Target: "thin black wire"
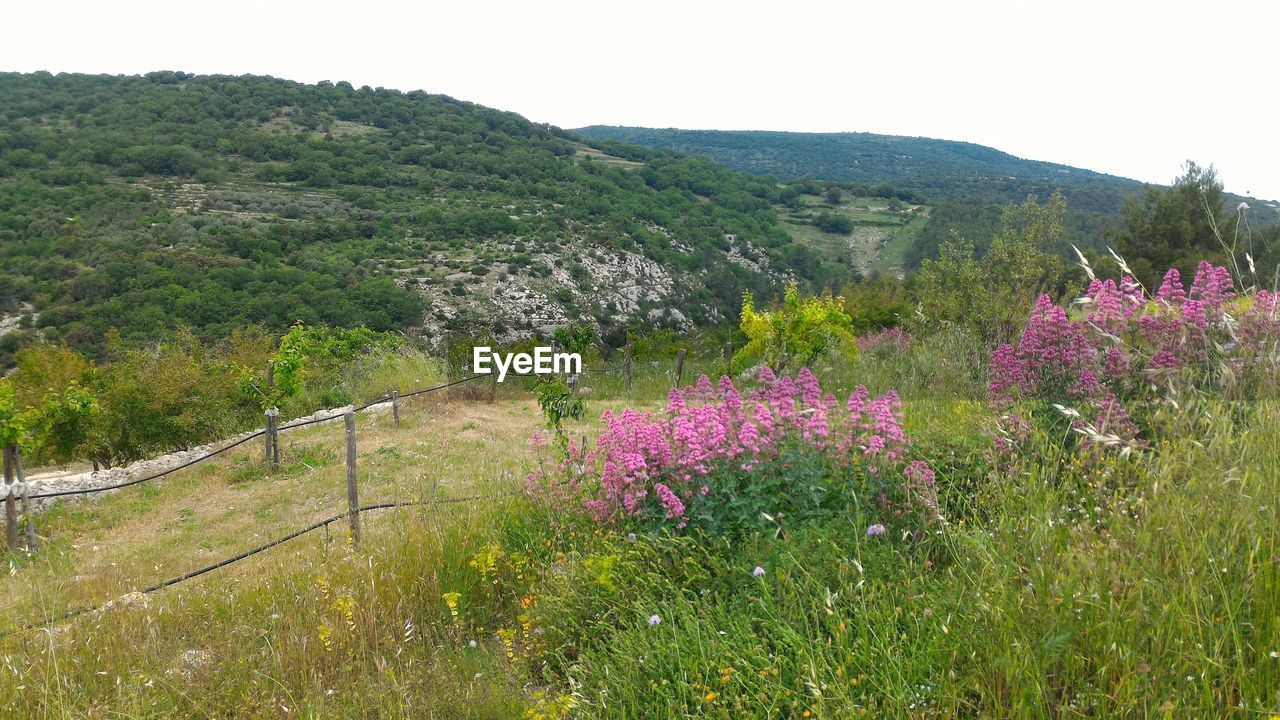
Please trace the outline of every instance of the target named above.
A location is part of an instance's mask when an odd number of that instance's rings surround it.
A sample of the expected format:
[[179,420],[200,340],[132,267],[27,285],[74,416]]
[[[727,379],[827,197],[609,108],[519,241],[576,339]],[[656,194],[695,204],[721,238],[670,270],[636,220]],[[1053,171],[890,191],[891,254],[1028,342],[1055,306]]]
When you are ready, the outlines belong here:
[[[135,592],[141,594],[149,594],[222,568],[273,548],[301,536],[353,515],[376,510],[418,506],[427,506],[500,499],[515,496],[518,492],[486,495],[476,495],[458,498],[376,503],[367,505],[323,519],[301,529],[218,562],[157,583]],[[15,633],[61,623],[79,616],[101,609],[105,603],[72,610],[50,619],[29,623],[13,630],[0,632],[0,638]]]
[[[408,393],[400,394],[397,396],[402,399],[416,396],[449,388],[469,382],[481,377],[486,376],[477,374],[456,381]],[[353,411],[360,411],[381,403],[389,402],[389,398],[384,397],[375,400],[353,409]]]
[[613,366],[607,366],[601,369],[595,369],[585,368],[582,374],[589,375],[595,375],[621,372],[625,370],[625,364],[618,364]]
[[[79,489],[30,494],[31,500],[97,493],[114,490],[139,484],[171,474],[223,453],[248,441],[265,435],[266,430],[259,430],[226,446],[168,469],[146,476],[110,485]],[[450,388],[475,379],[481,375],[474,375],[464,379],[405,394],[399,397],[405,398]],[[331,415],[282,425],[278,430],[294,429],[338,418],[342,415]],[[351,411],[358,412],[387,400],[380,399],[355,408]]]
[[84,489],[69,490],[34,494],[29,496],[31,500],[80,494],[88,494],[113,490],[146,482],[173,473],[220,454],[251,440],[265,435],[265,430],[260,430],[223,447],[169,469],[151,475],[138,478],[111,485]]

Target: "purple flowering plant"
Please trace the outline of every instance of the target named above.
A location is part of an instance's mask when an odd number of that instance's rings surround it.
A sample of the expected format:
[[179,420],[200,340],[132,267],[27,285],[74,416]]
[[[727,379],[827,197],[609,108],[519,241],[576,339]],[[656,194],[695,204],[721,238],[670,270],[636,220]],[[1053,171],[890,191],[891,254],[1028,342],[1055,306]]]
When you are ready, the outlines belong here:
[[777,376],[765,366],[755,389],[744,393],[726,376],[715,383],[703,375],[694,386],[670,390],[666,412],[650,413],[631,409],[603,414],[604,431],[589,448],[571,443],[560,461],[530,475],[529,480],[541,493],[578,506],[602,525],[679,530],[694,528],[723,534],[772,529],[787,522],[860,513],[882,520],[894,518],[903,523],[936,521],[940,514],[932,470],[923,461],[913,460],[898,397],[891,391],[874,398],[861,386],[842,401],[823,391],[815,374],[803,368],[794,376]]
[[1071,313],[1042,294],[1031,313],[1020,339],[997,347],[991,356],[989,393],[993,408],[1005,414],[1013,427],[1025,426],[1036,413],[1068,422],[1084,445],[1116,445],[1126,452],[1149,443],[1154,410],[1181,390],[1221,387],[1260,373],[1275,373],[1280,339],[1280,297],[1266,289],[1239,295],[1228,270],[1202,261],[1188,290],[1176,269],[1170,269],[1153,296],[1131,278],[1093,280]]

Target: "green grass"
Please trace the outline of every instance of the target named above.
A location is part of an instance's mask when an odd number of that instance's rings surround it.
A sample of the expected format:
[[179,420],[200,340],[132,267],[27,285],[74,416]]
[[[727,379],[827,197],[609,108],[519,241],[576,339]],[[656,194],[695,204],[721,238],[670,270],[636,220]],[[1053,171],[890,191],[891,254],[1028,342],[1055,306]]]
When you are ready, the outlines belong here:
[[[865,274],[876,272],[897,277],[902,271],[905,254],[915,237],[928,221],[928,207],[912,213],[895,213],[887,209],[887,201],[881,198],[860,197],[845,195],[837,205],[829,204],[823,196],[801,195],[802,209],[777,207],[781,227],[795,240],[816,249],[826,257],[848,259]],[[848,235],[825,232],[811,224],[818,214],[829,213],[846,217],[854,223],[854,232]]]
[[913,243],[915,238],[928,222],[928,213],[924,213],[910,217],[906,224],[896,228],[881,248],[871,266],[872,271],[897,277],[902,275],[904,271],[906,254]]
[[[193,581],[44,630],[0,637],[0,707],[6,717],[706,717],[745,718],[945,717],[1052,718],[1272,717],[1280,705],[1280,402],[1203,397],[1164,421],[1166,440],[1129,461],[1069,453],[1052,441],[1019,462],[992,465],[981,368],[959,337],[939,336],[922,341],[907,357],[862,357],[817,368],[828,389],[843,393],[856,384],[901,391],[916,451],[936,465],[948,523],[920,539],[865,535],[866,517],[850,517],[734,540],[694,535],[627,538],[625,528],[603,531],[563,507],[522,497],[369,515],[359,551],[348,548],[342,524]],[[34,560],[18,557],[0,587],[9,624],[122,595],[142,583],[224,556],[344,507],[340,427],[321,426],[288,437],[281,471],[257,465],[257,449],[92,503],[66,503],[40,519],[47,545]],[[519,382],[504,384],[494,405],[459,395],[413,407],[397,429],[387,416],[361,422],[361,488],[368,500],[512,490],[537,461],[525,441],[542,420]],[[675,362],[641,363],[629,398],[621,375],[584,376],[590,414],[630,406],[659,409]],[[686,379],[720,364],[710,356],[690,358]],[[573,438],[597,431],[590,418],[567,428]]]

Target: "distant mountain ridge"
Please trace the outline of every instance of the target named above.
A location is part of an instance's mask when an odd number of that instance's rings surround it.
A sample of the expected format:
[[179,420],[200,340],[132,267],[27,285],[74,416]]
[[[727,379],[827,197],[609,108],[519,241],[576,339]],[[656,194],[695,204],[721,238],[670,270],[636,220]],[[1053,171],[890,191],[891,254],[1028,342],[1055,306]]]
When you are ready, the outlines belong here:
[[[770,174],[782,180],[804,178],[872,185],[882,183],[913,190],[935,200],[972,199],[1001,204],[1021,200],[1031,193],[1044,198],[1061,188],[1073,209],[1110,214],[1117,213],[1127,196],[1143,189],[1145,182],[1055,163],[1020,158],[987,146],[958,141],[857,132],[819,133],[661,129],[596,125],[573,131],[596,141],[624,142],[706,156],[734,169],[758,175]],[[1255,199],[1232,195],[1232,202]]]

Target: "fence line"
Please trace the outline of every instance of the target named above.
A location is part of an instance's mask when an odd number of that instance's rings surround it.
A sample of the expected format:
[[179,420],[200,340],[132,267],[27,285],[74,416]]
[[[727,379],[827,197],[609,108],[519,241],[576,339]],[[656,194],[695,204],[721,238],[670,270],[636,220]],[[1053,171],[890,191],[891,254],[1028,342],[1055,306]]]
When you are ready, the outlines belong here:
[[223,453],[249,441],[265,435],[267,430],[260,430],[223,447],[169,469],[150,475],[110,485],[93,488],[68,490],[33,494],[29,496],[32,500],[67,496],[81,494],[90,494],[123,488],[149,481],[171,474]]
[[[223,447],[187,461],[174,467],[146,476],[114,484],[99,487],[31,494],[30,500],[60,497],[109,491],[144,483],[182,470],[223,453],[249,441],[265,435],[268,431],[264,428]],[[473,375],[464,379],[405,394],[400,394],[401,398],[416,396],[445,389],[466,383],[483,376]],[[300,421],[279,426],[276,430],[281,431],[339,419],[342,415],[334,415]],[[380,399],[355,408],[353,412],[361,411],[387,400]]]
[[[303,528],[220,561],[163,581],[134,592],[146,595],[217,570],[273,548],[301,536],[357,514],[378,510],[420,506],[428,506],[501,499],[517,496],[519,492],[514,491],[506,493],[426,500],[374,503],[360,507],[315,522]],[[107,603],[73,609],[56,617],[27,624],[12,630],[0,631],[0,637],[57,624],[103,608]]]
[[[147,587],[136,593],[145,595],[205,574],[268,550],[298,537],[346,518],[353,523],[353,532],[358,533],[358,520],[361,513],[385,509],[489,500],[515,496],[518,492],[469,497],[380,503],[359,506],[354,489],[354,414],[375,405],[391,402],[394,409],[398,400],[451,388],[486,376],[474,373],[466,378],[403,394],[391,390],[384,397],[347,410],[341,415],[330,415],[281,425],[269,423],[267,427],[247,435],[222,447],[157,473],[105,486],[34,494],[25,499],[32,500],[98,493],[136,485],[169,475],[221,454],[264,435],[275,441],[279,431],[299,428],[344,417],[347,421],[349,506],[347,511],[321,520],[301,529],[221,561]],[[72,610],[52,619],[25,625],[11,631],[0,631],[0,637],[19,632],[62,622],[106,607],[107,603]],[[598,370],[583,370],[583,374],[605,374],[624,371],[630,389],[634,363],[629,342],[626,359],[621,363]],[[685,352],[681,352],[677,361],[676,378],[683,375]],[[27,517],[29,534],[34,528],[32,517]],[[27,514],[31,513],[31,506],[24,504]],[[518,373],[517,376],[526,376],[531,373]],[[358,543],[358,534],[352,540]]]

